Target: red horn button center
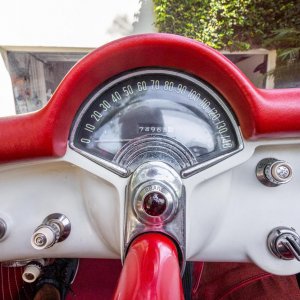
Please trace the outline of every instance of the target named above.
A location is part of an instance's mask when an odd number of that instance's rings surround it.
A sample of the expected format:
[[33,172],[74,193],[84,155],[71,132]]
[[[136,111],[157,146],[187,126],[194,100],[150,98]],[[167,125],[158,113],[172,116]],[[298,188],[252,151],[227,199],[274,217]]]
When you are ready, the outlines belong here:
[[151,192],[144,197],[143,202],[143,208],[146,213],[151,216],[158,216],[162,214],[166,210],[167,202],[167,201],[164,195],[160,193],[156,192]]

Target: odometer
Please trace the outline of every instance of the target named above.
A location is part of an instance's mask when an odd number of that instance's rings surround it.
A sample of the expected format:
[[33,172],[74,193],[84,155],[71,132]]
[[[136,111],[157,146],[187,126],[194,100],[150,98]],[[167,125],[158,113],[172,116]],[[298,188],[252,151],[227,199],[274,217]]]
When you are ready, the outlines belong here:
[[154,160],[164,161],[171,165],[185,176],[191,175],[204,167],[225,158],[243,148],[238,127],[232,114],[218,94],[205,83],[187,74],[175,71],[158,69],[146,69],[129,72],[113,79],[102,86],[90,96],[81,108],[74,123],[70,139],[70,146],[83,155],[124,176],[128,175],[139,165],[144,162]]

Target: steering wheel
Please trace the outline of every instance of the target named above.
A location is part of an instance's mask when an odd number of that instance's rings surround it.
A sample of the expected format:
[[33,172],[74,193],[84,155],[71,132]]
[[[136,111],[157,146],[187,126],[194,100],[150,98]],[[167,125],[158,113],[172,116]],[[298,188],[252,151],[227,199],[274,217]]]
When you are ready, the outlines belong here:
[[299,208],[300,152],[300,89],[261,90],[257,88],[242,74],[240,70],[221,54],[198,42],[178,36],[165,34],[147,34],[124,38],[110,43],[92,52],[75,65],[63,80],[46,106],[37,112],[0,119],[0,235],[0,261],[47,257],[66,257],[125,258],[133,241],[146,232],[161,233],[175,242],[183,270],[185,261],[215,261],[252,262],[268,272],[285,275],[300,272],[299,256],[300,248],[297,230],[300,230]]

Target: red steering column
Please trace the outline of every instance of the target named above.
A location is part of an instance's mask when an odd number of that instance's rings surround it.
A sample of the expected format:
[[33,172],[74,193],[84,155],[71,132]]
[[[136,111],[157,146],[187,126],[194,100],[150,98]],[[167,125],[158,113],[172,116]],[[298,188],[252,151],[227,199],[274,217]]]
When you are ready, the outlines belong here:
[[169,238],[159,233],[149,233],[141,235],[134,240],[130,247],[124,263],[120,278],[115,292],[114,299],[127,300],[141,299],[146,300],[171,300],[184,299],[180,271],[178,255],[176,247],[173,241]]

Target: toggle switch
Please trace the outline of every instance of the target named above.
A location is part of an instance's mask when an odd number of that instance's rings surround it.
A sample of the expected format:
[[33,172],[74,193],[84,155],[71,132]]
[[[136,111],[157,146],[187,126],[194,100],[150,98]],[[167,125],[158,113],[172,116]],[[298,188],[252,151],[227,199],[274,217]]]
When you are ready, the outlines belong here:
[[50,215],[43,221],[41,225],[37,227],[33,234],[31,238],[31,244],[35,249],[40,250],[52,247],[55,244],[64,240],[69,236],[71,229],[71,224],[69,220],[65,215],[56,213]]
[[268,236],[267,243],[268,247],[272,254],[281,259],[285,260],[289,260],[296,259],[300,262],[300,237],[294,228],[280,226],[273,229]]

